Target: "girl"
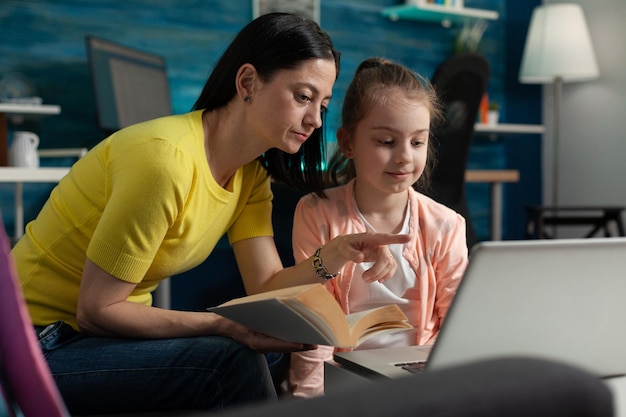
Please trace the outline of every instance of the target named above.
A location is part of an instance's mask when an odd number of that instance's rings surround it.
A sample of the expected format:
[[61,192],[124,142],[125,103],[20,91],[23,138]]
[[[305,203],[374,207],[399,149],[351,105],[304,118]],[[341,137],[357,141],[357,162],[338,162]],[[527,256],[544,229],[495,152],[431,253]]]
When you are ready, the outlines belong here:
[[[326,198],[311,194],[302,198],[296,208],[293,233],[294,256],[297,262],[307,259],[316,249],[337,236],[354,233],[373,232],[411,235],[410,242],[385,247],[397,264],[396,274],[380,279],[365,274],[369,264],[349,262],[343,266],[336,278],[328,281],[327,286],[347,314],[391,303],[399,304],[414,327],[414,331],[389,334],[365,341],[358,349],[392,346],[433,344],[468,261],[464,217],[413,189],[427,186],[430,167],[434,162],[429,140],[431,123],[440,119],[440,109],[434,91],[408,69],[390,61],[374,58],[362,62],[346,92],[342,113],[342,123],[337,132],[338,150],[329,167],[330,184],[337,186],[325,191]],[[323,391],[323,361],[332,358],[332,348],[320,347],[315,351],[292,354],[290,389],[295,396],[320,395]]]

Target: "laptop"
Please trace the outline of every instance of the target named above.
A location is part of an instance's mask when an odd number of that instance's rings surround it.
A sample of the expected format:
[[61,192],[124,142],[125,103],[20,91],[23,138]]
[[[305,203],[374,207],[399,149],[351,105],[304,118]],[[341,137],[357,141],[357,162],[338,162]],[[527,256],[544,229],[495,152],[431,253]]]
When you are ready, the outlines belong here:
[[406,365],[412,362],[422,363],[425,371],[483,359],[513,355],[551,359],[576,365],[602,378],[626,375],[626,332],[622,329],[626,315],[626,238],[615,238],[571,239],[483,242],[475,245],[471,253],[468,267],[432,350],[427,347],[401,347],[336,353],[333,359],[344,368],[364,376],[395,378],[408,375],[414,370]]

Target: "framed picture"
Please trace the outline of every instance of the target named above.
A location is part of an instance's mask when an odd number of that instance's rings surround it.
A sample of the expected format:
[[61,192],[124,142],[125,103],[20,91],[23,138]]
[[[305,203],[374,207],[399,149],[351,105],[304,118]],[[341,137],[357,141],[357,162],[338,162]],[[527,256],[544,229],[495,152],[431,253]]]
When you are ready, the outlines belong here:
[[287,12],[297,14],[320,23],[320,0],[253,0],[253,19],[261,15],[273,12]]

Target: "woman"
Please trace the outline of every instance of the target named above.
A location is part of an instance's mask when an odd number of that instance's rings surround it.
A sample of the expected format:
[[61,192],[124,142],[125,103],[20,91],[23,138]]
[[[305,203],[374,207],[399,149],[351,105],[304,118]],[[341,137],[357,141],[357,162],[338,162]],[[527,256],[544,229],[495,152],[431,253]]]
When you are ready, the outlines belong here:
[[[133,125],[110,136],[81,158],[56,188],[13,251],[22,287],[43,351],[71,413],[83,414],[191,408],[218,409],[230,405],[276,397],[263,352],[287,352],[313,348],[267,337],[210,313],[162,310],[151,306],[151,293],[161,280],[194,267],[208,257],[221,235],[228,233],[248,293],[321,280],[309,262],[284,270],[272,239],[270,176],[311,191],[321,192],[321,124],[339,70],[339,56],[330,39],[316,23],[288,14],[267,14],[253,21],[239,33],[213,70],[192,112]],[[394,264],[383,245],[399,239],[380,234],[363,234],[339,238],[321,252],[326,267],[338,270],[347,260],[375,260],[371,273],[380,277],[393,272]]]

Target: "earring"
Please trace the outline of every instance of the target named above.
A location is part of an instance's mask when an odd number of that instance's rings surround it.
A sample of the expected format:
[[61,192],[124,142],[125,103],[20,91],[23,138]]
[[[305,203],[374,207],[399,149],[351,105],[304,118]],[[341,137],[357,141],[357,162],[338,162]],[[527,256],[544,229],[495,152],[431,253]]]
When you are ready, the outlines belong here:
[[248,96],[244,96],[244,97],[243,99],[245,103],[246,101],[246,103],[250,101],[250,97]]

